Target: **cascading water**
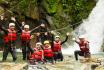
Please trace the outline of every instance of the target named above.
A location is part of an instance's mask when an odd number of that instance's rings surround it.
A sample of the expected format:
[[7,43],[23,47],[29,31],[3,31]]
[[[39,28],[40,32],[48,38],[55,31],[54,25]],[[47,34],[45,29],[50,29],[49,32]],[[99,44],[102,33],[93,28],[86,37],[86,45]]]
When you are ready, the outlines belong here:
[[[86,38],[90,43],[89,42],[90,46],[90,49],[91,53],[94,53],[92,54],[97,53],[101,51],[101,47],[103,43],[104,35],[104,0],[98,0],[98,1],[95,7],[92,11],[91,14],[90,14],[88,19],[84,20],[82,24],[74,31],[77,32],[77,35],[83,35],[84,34]],[[64,54],[71,54],[75,51],[74,50],[78,49],[78,45],[75,44],[73,47],[70,47],[66,50],[65,48],[63,51]]]

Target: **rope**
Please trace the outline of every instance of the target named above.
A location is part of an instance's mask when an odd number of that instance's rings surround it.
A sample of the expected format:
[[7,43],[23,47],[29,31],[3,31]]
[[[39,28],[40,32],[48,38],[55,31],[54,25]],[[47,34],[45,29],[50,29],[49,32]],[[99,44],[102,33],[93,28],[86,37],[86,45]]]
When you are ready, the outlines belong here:
[[[81,21],[77,23],[69,26],[69,25],[65,27],[58,29],[56,29],[48,31],[46,32],[56,31],[60,31],[65,29],[66,28],[71,27],[80,23],[81,23]],[[7,12],[7,11],[11,13],[14,13],[10,10],[12,9],[18,6],[20,2],[24,1],[23,0],[21,1],[16,5],[14,6],[9,10],[8,10],[0,15],[0,16]],[[40,27],[40,25],[36,27],[31,30],[31,32],[35,30]],[[45,32],[36,32],[38,33],[34,33],[32,34],[43,33],[47,33]],[[22,31],[22,28],[17,24],[19,23],[16,23],[19,27]]]
[[29,31],[31,32],[35,30],[40,27],[40,25],[36,27]]
[[[69,26],[68,24],[66,27],[65,27],[58,29],[50,30],[46,32],[56,31],[60,31],[65,29],[69,27],[71,27],[80,23],[81,23],[81,21],[77,23]],[[36,32],[34,33],[31,34],[43,33],[47,33],[45,32]],[[39,26],[35,28],[34,29],[34,30],[38,28]]]

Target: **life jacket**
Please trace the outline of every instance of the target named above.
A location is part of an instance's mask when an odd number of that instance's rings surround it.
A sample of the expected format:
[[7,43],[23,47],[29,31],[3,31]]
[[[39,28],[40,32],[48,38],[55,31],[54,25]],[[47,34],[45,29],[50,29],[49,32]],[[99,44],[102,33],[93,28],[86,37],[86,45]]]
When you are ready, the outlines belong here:
[[42,60],[42,56],[43,54],[42,50],[38,50],[40,51],[36,51],[32,54],[31,58],[37,60],[38,61]]
[[90,42],[86,41],[81,42],[80,40],[79,44],[80,50],[83,52],[89,52],[89,50],[88,43]]
[[53,50],[53,52],[56,52],[61,51],[61,41],[58,42],[54,41]]
[[8,37],[8,41],[16,41],[17,35],[16,36],[16,31],[15,30],[13,31],[9,29],[8,30],[8,34],[6,38],[7,39]]
[[27,31],[27,32],[23,30],[21,34],[21,40],[24,41],[30,40],[30,31]]
[[53,53],[51,48],[44,48],[44,57],[48,57],[49,58],[53,57]]

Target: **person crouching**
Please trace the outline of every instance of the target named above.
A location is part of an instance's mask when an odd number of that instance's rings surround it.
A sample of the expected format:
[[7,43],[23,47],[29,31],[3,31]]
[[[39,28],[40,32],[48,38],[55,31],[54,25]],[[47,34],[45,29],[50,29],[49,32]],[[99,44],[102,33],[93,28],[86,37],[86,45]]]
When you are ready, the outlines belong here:
[[54,63],[53,58],[53,53],[51,48],[50,43],[49,41],[44,41],[44,58],[45,62],[49,62],[53,64]]
[[79,45],[80,49],[81,50],[77,50],[74,52],[75,58],[77,61],[78,59],[78,55],[83,56],[86,58],[90,58],[91,57],[90,53],[89,42],[86,40],[85,39],[84,35],[80,35],[82,36],[79,36],[79,41],[78,41],[74,39],[77,44]]
[[36,42],[36,47],[34,48],[34,52],[30,57],[30,63],[36,64],[39,63],[44,63],[43,59],[44,57],[43,56],[43,52],[42,45],[39,41],[37,44]]

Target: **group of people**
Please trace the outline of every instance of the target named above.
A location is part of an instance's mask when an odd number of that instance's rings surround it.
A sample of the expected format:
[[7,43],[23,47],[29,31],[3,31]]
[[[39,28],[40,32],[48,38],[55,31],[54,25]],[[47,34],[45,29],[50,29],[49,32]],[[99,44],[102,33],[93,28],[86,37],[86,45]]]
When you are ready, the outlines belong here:
[[[16,53],[16,47],[15,42],[16,44],[17,35],[18,31],[20,32],[21,46],[22,50],[23,60],[30,60],[28,61],[33,63],[40,62],[44,63],[48,62],[53,63],[59,60],[62,61],[63,61],[63,56],[62,51],[61,47],[62,49],[62,44],[64,44],[68,39],[69,33],[66,33],[66,39],[63,41],[61,41],[60,36],[56,35],[53,35],[55,34],[51,31],[52,32],[48,32],[46,28],[44,23],[41,23],[41,24],[38,28],[36,35],[37,39],[36,37],[36,44],[33,49],[33,47],[31,47],[30,42],[33,37],[32,32],[29,28],[30,28],[30,26],[26,24],[25,23],[21,29],[20,27],[20,30],[17,30],[16,28],[16,24],[14,22],[10,22],[9,24],[9,28],[8,29],[4,28],[2,24],[0,24],[0,31],[4,31],[5,35],[3,35],[4,48],[3,51],[3,57],[2,61],[6,61],[8,53],[10,52],[12,55],[14,63],[15,62],[17,58]],[[79,41],[78,41],[74,39],[73,39],[78,45],[79,43],[80,51],[75,51],[75,55],[74,53],[76,60],[78,60],[78,55],[86,57],[90,57],[89,42],[85,40],[86,39],[82,36],[80,36],[79,39]],[[12,18],[13,21],[15,21],[15,18]],[[69,52],[70,54],[70,51]]]
[[34,49],[34,53],[31,55],[30,60],[32,60],[33,62],[33,60],[37,62],[39,61],[40,63],[40,61],[44,63],[47,62],[55,63],[53,62],[56,61],[54,62],[58,61],[56,60],[63,61],[63,55],[61,49],[62,44],[66,42],[68,38],[69,34],[69,33],[66,34],[66,38],[65,41],[61,41],[60,36],[55,36],[55,38],[53,42],[51,44],[49,40],[44,41],[43,45],[41,42],[37,42],[35,48]]

